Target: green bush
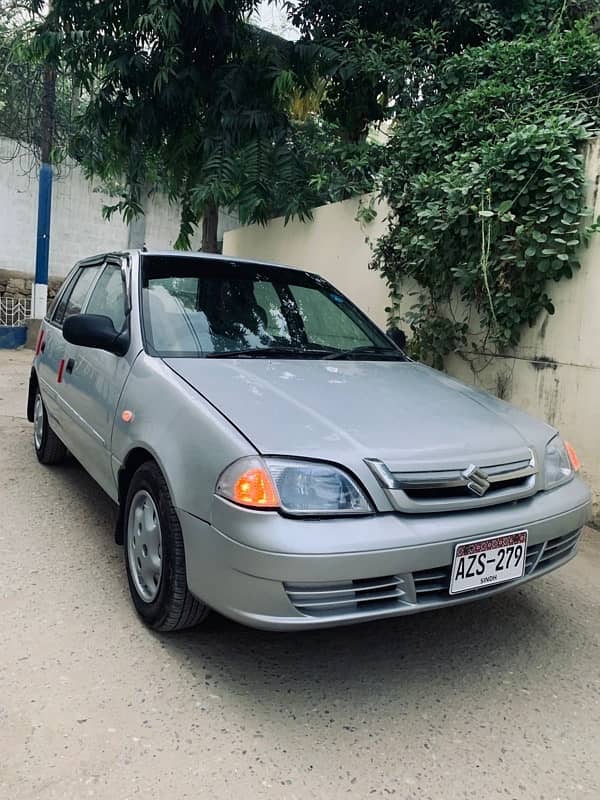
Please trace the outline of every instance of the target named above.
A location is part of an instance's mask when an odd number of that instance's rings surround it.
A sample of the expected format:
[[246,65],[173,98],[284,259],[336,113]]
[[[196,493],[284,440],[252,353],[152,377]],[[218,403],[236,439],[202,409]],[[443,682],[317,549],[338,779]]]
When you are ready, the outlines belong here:
[[[592,26],[580,20],[567,32],[556,31],[542,38],[519,37],[470,49],[444,60],[424,85],[418,106],[399,110],[381,174],[383,192],[391,207],[388,232],[377,244],[373,264],[386,277],[392,298],[391,317],[398,322],[403,288],[410,278],[421,287],[409,311],[402,316],[411,328],[413,354],[440,367],[446,354],[466,344],[469,312],[479,317],[485,342],[501,351],[518,343],[524,324],[533,325],[541,311],[554,312],[548,281],[572,277],[579,266],[579,254],[584,237],[593,230],[584,201],[585,166],[583,153],[587,140],[597,132],[600,115],[600,41]],[[460,296],[467,310],[458,318],[453,311],[453,301]]]

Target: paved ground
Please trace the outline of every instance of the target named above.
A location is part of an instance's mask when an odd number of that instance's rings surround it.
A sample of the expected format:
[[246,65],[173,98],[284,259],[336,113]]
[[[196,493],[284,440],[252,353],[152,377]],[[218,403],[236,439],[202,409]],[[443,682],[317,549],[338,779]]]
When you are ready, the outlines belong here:
[[600,797],[600,534],[588,533],[578,558],[561,571],[503,597],[452,610],[346,629],[289,635],[251,631],[225,621],[199,631],[163,637],[148,633],[137,620],[127,598],[121,550],[112,540],[114,511],[109,501],[76,464],[50,469],[37,465],[23,408],[30,354],[0,352],[0,537],[3,547],[3,578],[0,594],[0,798],[8,800],[94,797],[109,800],[142,797],[158,800],[254,798],[387,798],[434,800],[513,798],[575,800]]

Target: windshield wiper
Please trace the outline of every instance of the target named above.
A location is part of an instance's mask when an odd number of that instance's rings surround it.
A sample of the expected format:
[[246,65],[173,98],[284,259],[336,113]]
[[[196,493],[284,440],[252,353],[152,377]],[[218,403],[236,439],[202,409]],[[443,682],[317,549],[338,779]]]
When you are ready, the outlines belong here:
[[206,354],[206,358],[229,358],[278,357],[294,357],[313,356],[334,355],[336,352],[327,349],[305,348],[299,347],[271,346],[273,347],[249,348],[229,351],[215,352]]
[[356,347],[352,349],[335,351],[324,356],[324,360],[332,360],[348,358],[361,355],[406,360],[405,356],[401,351],[390,348],[373,345]]

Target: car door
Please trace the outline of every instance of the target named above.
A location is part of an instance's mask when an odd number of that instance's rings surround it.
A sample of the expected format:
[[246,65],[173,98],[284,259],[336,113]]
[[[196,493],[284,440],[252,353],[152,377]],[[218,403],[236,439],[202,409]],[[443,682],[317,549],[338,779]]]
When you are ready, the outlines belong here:
[[[131,365],[127,356],[119,356],[102,350],[79,346],[67,343],[64,385],[64,397],[76,420],[74,435],[73,452],[87,470],[109,495],[116,497],[116,489],[111,462],[111,435],[117,404]],[[121,260],[106,261],[90,293],[82,313],[103,315],[110,318],[116,330],[120,332],[129,324],[127,295]]]
[[42,395],[51,426],[65,445],[71,449],[73,432],[73,419],[64,397],[65,378],[66,343],[62,334],[62,326],[65,319],[72,314],[79,313],[84,304],[99,273],[100,265],[93,267],[76,267],[67,278],[44,324],[39,353],[36,357],[35,368]]

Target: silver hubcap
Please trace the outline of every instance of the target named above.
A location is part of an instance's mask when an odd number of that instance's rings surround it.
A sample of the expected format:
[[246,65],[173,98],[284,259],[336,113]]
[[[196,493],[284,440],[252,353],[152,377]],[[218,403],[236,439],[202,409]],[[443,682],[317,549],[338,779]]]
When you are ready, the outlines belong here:
[[162,538],[160,524],[156,506],[150,494],[144,490],[140,490],[133,497],[129,512],[128,523],[128,558],[130,571],[137,593],[144,602],[149,603],[155,599],[159,590],[162,572]]
[[34,441],[36,449],[40,450],[42,446],[44,424],[43,403],[39,391],[36,396],[34,408]]

